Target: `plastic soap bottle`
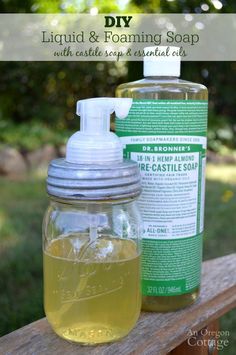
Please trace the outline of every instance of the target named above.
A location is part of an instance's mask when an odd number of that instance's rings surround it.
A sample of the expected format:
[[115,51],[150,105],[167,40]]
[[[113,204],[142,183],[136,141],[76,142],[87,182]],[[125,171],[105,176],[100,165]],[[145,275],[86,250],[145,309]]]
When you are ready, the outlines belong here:
[[[142,279],[143,309],[149,311],[169,311],[178,309],[189,305],[195,301],[199,294],[200,287],[204,214],[206,147],[208,93],[205,86],[180,79],[180,60],[178,47],[149,47],[145,50],[144,63],[144,79],[120,85],[117,89],[116,96],[120,98],[133,98],[133,104],[125,121],[116,120],[116,132],[125,145],[125,157],[138,162],[141,171],[143,191],[139,200],[139,205],[144,225],[143,240]],[[162,53],[162,56],[152,54]]]
[[77,102],[77,113],[81,118],[80,130],[69,139],[66,149],[66,158],[52,160],[48,168],[47,189],[50,199],[50,204],[46,212],[43,225],[44,289],[44,306],[48,322],[59,336],[68,340],[88,344],[111,342],[123,337],[133,328],[140,314],[141,302],[140,275],[140,215],[136,202],[141,187],[138,163],[123,159],[123,147],[119,138],[110,131],[110,114],[115,111],[118,117],[123,118],[127,115],[132,103],[132,99],[95,98]]

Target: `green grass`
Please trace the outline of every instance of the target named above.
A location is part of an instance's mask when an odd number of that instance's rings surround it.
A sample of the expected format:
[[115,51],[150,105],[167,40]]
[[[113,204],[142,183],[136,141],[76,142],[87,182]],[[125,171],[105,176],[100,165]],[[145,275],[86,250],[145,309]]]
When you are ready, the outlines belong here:
[[42,264],[41,241],[41,229],[42,217],[47,204],[44,183],[40,181],[29,181],[15,182],[1,179],[0,184],[0,194],[1,198],[0,215],[0,231],[1,235],[0,252],[0,307],[1,311],[0,320],[0,336],[33,321],[43,316],[42,293]]
[[[45,190],[44,179],[30,177],[25,181],[10,181],[6,179],[0,179],[0,194],[1,198],[0,213],[0,307],[0,336],[31,322],[44,316],[42,297],[42,263],[41,240],[41,225],[44,212],[48,203]],[[204,260],[232,253],[236,248],[236,167],[230,166],[218,166],[208,165],[207,177],[205,222],[204,255]],[[230,346],[222,353],[230,355],[235,355],[236,337],[236,312],[232,311],[221,318],[221,330],[230,330]]]

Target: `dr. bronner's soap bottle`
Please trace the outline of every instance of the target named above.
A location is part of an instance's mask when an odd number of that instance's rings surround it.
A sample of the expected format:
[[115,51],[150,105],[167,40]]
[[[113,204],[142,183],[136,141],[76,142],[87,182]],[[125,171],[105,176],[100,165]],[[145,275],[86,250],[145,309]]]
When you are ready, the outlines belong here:
[[115,93],[117,97],[133,97],[133,103],[128,116],[125,120],[116,120],[116,132],[122,139],[125,146],[125,156],[138,162],[141,171],[143,191],[139,203],[144,224],[142,274],[143,309],[149,311],[172,311],[191,304],[197,299],[200,287],[204,209],[207,119],[208,95],[207,89],[203,85],[186,81],[179,79],[180,71],[180,57],[177,56],[178,48],[174,47],[158,47],[158,50],[169,55],[152,57],[149,53],[157,51],[156,47],[145,48],[144,69],[144,79],[120,85]]

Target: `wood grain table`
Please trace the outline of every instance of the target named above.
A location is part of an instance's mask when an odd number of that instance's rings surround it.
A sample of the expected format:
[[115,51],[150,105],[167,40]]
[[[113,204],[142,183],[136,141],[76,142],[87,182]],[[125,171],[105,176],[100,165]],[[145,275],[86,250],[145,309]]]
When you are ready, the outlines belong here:
[[76,354],[83,355],[129,355],[133,354],[150,355],[162,355],[167,353],[184,355],[187,354],[217,354],[217,350],[202,349],[198,347],[189,348],[186,340],[189,336],[190,331],[198,331],[207,326],[217,329],[217,320],[224,314],[232,309],[236,306],[236,254],[229,255],[208,261],[203,263],[201,292],[200,297],[196,303],[191,306],[177,312],[163,313],[142,313],[136,326],[130,334],[122,340],[114,343],[96,346],[84,346],[70,343],[60,338],[54,334],[45,318],[37,321],[0,338],[0,354],[9,355],[55,355],[72,355]]

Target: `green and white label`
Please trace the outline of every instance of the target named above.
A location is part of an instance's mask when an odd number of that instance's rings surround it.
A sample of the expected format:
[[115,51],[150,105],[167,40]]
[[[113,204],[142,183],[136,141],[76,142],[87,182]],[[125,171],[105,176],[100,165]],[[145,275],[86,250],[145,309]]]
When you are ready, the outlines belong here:
[[144,295],[156,296],[179,295],[190,292],[199,286],[200,282],[202,251],[202,238],[204,219],[205,173],[206,151],[207,111],[207,101],[203,100],[134,100],[129,115],[125,120],[116,120],[116,132],[121,138],[125,146],[125,157],[137,161],[141,170],[143,192],[139,200],[139,204],[144,222],[142,272],[142,290]]

